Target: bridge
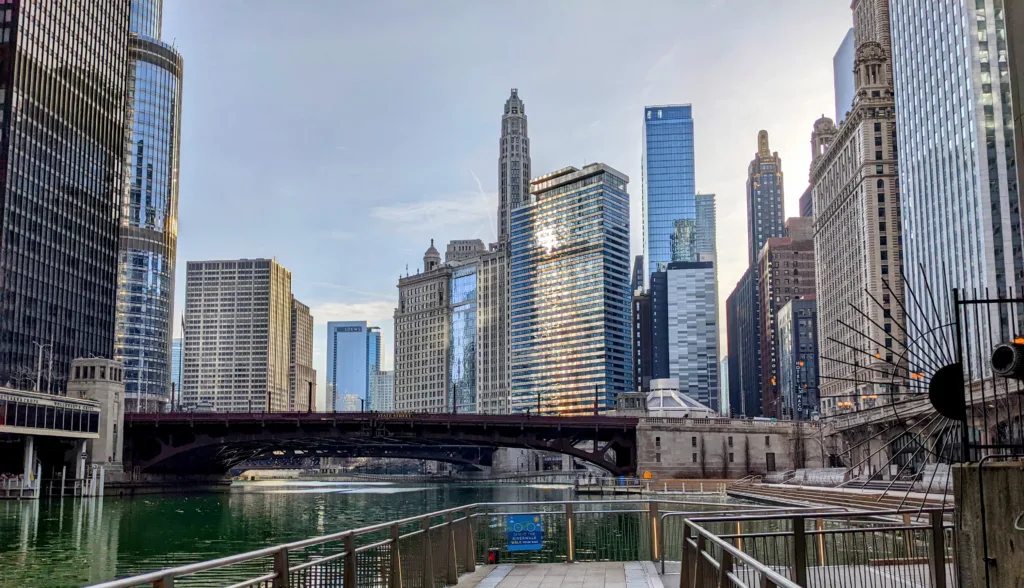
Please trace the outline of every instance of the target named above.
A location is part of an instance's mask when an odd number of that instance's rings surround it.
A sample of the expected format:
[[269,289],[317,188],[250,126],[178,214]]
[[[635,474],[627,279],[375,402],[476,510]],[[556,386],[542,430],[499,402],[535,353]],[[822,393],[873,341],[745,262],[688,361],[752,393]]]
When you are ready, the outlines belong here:
[[222,474],[245,460],[276,454],[330,457],[381,457],[427,459],[489,466],[491,451],[501,447],[538,450],[566,454],[597,465],[615,475],[635,475],[637,468],[637,417],[583,416],[572,417],[513,415],[353,413],[179,413],[126,413],[124,424],[124,460],[126,469],[155,474]]

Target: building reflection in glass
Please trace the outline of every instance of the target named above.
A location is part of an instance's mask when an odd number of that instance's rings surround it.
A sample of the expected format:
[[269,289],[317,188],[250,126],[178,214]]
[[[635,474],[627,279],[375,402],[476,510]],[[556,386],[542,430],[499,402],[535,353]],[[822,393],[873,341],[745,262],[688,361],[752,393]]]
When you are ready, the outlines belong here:
[[[477,408],[476,369],[477,285],[477,264],[473,264],[455,269],[450,284],[450,302],[452,306],[451,318],[449,371],[454,392],[455,411],[459,413],[474,413]],[[451,408],[451,399],[446,404]]]
[[633,390],[629,264],[629,205],[626,176],[603,164],[591,164],[581,170],[569,167],[536,179],[531,184],[531,203],[512,212],[511,243],[511,334],[510,338],[511,406],[512,412],[539,411],[545,414],[584,414],[613,408],[616,394]]

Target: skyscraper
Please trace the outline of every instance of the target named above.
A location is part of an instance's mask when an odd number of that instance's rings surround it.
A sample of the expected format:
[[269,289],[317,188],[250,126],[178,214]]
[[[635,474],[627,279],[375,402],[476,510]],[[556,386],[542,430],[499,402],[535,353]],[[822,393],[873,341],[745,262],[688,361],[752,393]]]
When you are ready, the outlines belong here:
[[[0,114],[0,167],[0,286],[0,380],[22,388],[31,388],[35,379],[39,345],[52,345],[52,383],[43,372],[42,390],[65,391],[64,378],[74,357],[114,357],[120,205],[123,188],[127,106],[128,102],[130,1],[68,0],[59,4],[23,1],[4,5],[5,21],[0,28]],[[165,395],[170,378],[167,372],[170,338],[163,341]]]
[[672,261],[693,261],[686,258],[686,253],[691,252],[696,222],[694,162],[694,136],[691,104],[679,105],[647,106],[644,110],[644,129],[642,163],[643,183],[643,232],[644,258],[648,266],[647,274],[662,270]]
[[308,306],[300,302],[292,295],[291,308],[290,350],[289,375],[289,389],[288,410],[301,412],[312,411],[316,409],[316,371],[313,367],[313,335],[314,321]]
[[833,58],[834,89],[835,111],[837,124],[841,124],[845,118],[852,105],[854,96],[854,30],[850,27]]
[[651,278],[652,320],[656,329],[655,341],[654,378],[677,378],[683,391],[690,397],[715,410],[719,408],[718,313],[716,274],[713,261],[697,262],[670,262],[664,272],[655,272]]
[[184,338],[173,338],[172,344],[171,369],[171,379],[172,389],[176,394],[180,394],[181,389],[184,345]]
[[499,172],[499,196],[498,233],[499,243],[506,244],[509,238],[509,221],[511,212],[528,201],[529,197],[530,165],[530,156],[525,105],[518,95],[518,90],[513,88],[504,108],[500,141]]
[[[1008,27],[1002,0],[927,2],[920,0],[891,0],[892,68],[895,91],[895,125],[886,124],[884,136],[898,136],[900,201],[888,204],[900,209],[903,234],[903,259],[909,291],[923,297],[927,291],[926,279],[938,296],[948,297],[952,288],[966,289],[966,295],[993,298],[1023,280],[1019,189],[1016,165],[1021,154],[1015,153],[1011,104],[1011,75],[1007,61],[1007,34],[1015,32]],[[1005,314],[1009,307],[1000,304],[1002,316],[994,316],[973,328],[980,348],[985,349],[1020,332],[1021,325]],[[947,323],[929,304],[907,304],[908,340],[918,339],[929,326]],[[974,373],[988,373],[988,364],[971,368]],[[998,341],[989,341],[989,329]]]
[[375,412],[386,412],[393,411],[395,407],[394,400],[394,371],[378,371],[371,375],[370,384],[370,396],[367,410]]
[[786,220],[787,237],[769,239],[761,250],[758,261],[758,302],[760,322],[758,329],[762,370],[761,384],[762,416],[778,418],[782,417],[782,398],[780,394],[778,349],[780,344],[777,322],[777,311],[791,299],[815,295],[815,264],[812,219],[805,217],[794,217]]
[[238,260],[199,261],[188,262],[186,272],[185,342],[181,406],[225,412],[279,412],[288,410],[290,341],[291,337],[291,272],[272,259],[242,259]]
[[629,198],[626,190],[627,176],[603,164],[595,163],[580,169],[568,167],[531,181],[531,203],[511,212],[511,316],[510,359],[512,411],[521,412],[539,405],[546,414],[583,414],[613,408],[616,394],[633,390],[629,265]]
[[152,409],[167,402],[169,397],[171,340],[173,335],[174,282],[176,262],[179,159],[183,62],[175,48],[161,40],[162,0],[134,0],[132,4],[129,55],[133,69],[131,136],[126,155],[129,171],[127,188],[122,199],[115,357],[125,365],[125,392],[127,409]]
[[778,310],[776,322],[778,337],[778,387],[781,399],[781,409],[779,413],[782,418],[798,420],[809,420],[819,409],[818,382],[819,357],[818,353],[816,301],[813,295],[800,298],[793,298]]
[[[652,314],[651,296],[649,292],[635,292],[632,299],[633,345],[633,382],[636,390],[649,390],[649,384],[654,372],[653,365],[654,342],[652,331],[653,320]],[[640,260],[643,256],[637,256]]]
[[751,267],[746,270],[727,300],[727,322],[728,336],[730,410],[732,415],[751,417],[762,416],[761,390],[761,363],[759,306],[757,302],[757,267]]
[[694,254],[692,259],[679,261],[706,261],[717,262],[716,229],[716,207],[714,194],[696,194],[695,199],[696,222],[694,244]]
[[781,159],[778,154],[770,151],[767,131],[761,130],[758,134],[758,150],[748,167],[747,192],[748,244],[748,262],[750,267],[756,267],[757,259],[761,249],[769,238],[784,236],[784,185]]
[[333,321],[327,323],[327,368],[326,381],[329,410],[340,412],[350,412],[359,408],[355,406],[361,400],[363,409],[369,394],[371,376],[381,369],[381,335],[379,327],[371,326],[365,321]]
[[[1024,98],[1022,94],[1024,90],[1024,0],[1004,0],[1008,54],[1008,61],[1010,73],[1012,106],[1016,152],[1018,160],[1024,156]],[[1018,201],[1022,200],[1021,186],[1024,186],[1024,165],[1016,165],[1017,177],[1017,187]]]
[[[856,0],[853,4],[855,52],[855,98],[849,115],[838,129],[827,116],[816,120],[811,138],[812,149],[811,180],[813,193],[818,339],[821,355],[821,411],[824,416],[876,406],[891,399],[884,374],[891,373],[892,363],[903,354],[903,266],[917,274],[917,265],[901,256],[900,193],[897,176],[903,176],[909,168],[897,165],[895,107],[889,64],[891,53],[888,0]],[[927,152],[923,146],[917,155]]]

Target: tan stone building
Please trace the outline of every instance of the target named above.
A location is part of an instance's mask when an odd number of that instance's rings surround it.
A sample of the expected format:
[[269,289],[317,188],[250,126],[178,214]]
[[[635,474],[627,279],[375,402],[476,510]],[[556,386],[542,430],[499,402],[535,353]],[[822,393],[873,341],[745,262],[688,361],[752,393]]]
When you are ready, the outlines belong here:
[[759,330],[762,367],[762,402],[763,416],[780,418],[782,407],[779,385],[779,343],[777,329],[777,312],[791,299],[815,295],[815,264],[812,219],[805,217],[792,217],[785,222],[786,237],[768,239],[758,257],[758,297],[760,324]]
[[395,411],[445,412],[450,394],[447,373],[450,308],[448,301],[452,267],[442,263],[440,254],[432,243],[423,258],[423,271],[399,279],[399,302],[395,312],[394,363],[395,381],[394,385]]
[[314,321],[308,306],[300,302],[292,295],[290,349],[289,384],[289,411],[305,412],[316,410],[316,371],[313,367],[313,335]]
[[810,174],[813,197],[818,325],[821,360],[821,412],[824,417],[887,403],[890,391],[888,373],[902,352],[902,298],[900,200],[897,173],[895,106],[892,76],[888,0],[855,0],[853,4],[855,55],[855,100],[847,117],[837,129],[831,119],[824,117],[815,122],[811,140],[813,155]]

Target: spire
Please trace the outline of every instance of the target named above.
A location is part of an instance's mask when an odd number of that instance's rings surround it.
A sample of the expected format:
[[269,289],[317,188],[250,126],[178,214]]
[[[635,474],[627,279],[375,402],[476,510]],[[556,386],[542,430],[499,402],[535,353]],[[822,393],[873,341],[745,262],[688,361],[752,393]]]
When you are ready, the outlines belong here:
[[758,154],[761,156],[770,156],[771,154],[769,147],[768,134],[766,130],[761,130],[758,134]]

